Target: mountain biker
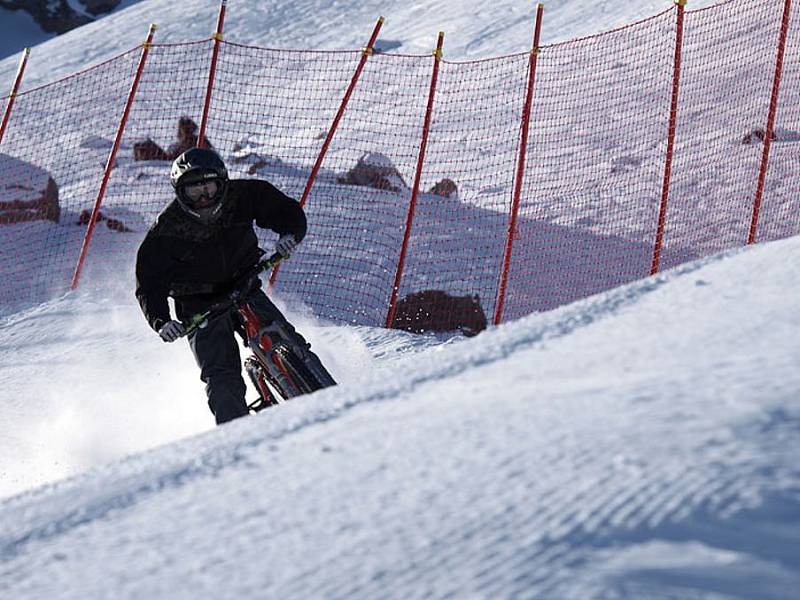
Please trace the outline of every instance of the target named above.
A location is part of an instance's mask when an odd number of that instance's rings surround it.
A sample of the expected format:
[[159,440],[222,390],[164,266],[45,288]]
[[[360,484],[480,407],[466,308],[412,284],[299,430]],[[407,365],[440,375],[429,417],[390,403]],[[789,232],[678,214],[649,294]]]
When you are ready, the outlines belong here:
[[[193,148],[184,152],[173,161],[170,177],[176,196],[156,219],[138,250],[136,269],[136,296],[147,321],[165,342],[174,342],[186,332],[183,323],[225,297],[235,279],[257,263],[261,255],[253,223],[280,234],[274,250],[287,258],[306,233],[306,219],[300,204],[280,191],[267,181],[230,179],[223,161],[215,151],[204,148]],[[188,340],[201,371],[200,378],[205,383],[209,406],[218,424],[249,414],[245,399],[246,386],[241,374],[241,360],[234,332],[239,326],[237,314],[233,312],[209,321],[207,326],[189,333]],[[260,288],[260,280],[256,278],[246,300],[265,324],[279,322],[292,338],[291,342],[311,360],[319,361],[304,338],[293,328]],[[176,318],[171,318],[168,297],[173,298]]]

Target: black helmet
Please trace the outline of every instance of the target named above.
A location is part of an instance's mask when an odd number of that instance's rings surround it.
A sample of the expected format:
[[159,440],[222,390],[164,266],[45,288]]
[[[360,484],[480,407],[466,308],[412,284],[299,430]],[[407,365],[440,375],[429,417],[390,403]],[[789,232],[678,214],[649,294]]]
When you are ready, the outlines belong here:
[[204,224],[212,224],[220,217],[225,200],[228,184],[228,173],[223,161],[215,151],[203,148],[193,148],[184,152],[174,160],[170,174],[171,183],[175,190],[178,203],[183,210]]

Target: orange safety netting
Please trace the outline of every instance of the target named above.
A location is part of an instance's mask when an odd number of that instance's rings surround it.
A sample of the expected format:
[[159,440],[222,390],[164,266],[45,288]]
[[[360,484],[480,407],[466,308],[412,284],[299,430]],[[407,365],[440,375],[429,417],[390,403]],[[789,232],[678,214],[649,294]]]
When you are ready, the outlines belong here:
[[672,83],[675,17],[672,10],[634,26],[574,42],[543,48],[539,55],[519,224],[510,270],[506,317],[515,318],[536,310],[545,310],[648,275],[653,251],[665,157]]
[[[506,280],[503,320],[545,310],[650,274],[661,209],[665,217],[659,268],[666,268],[748,242],[773,85],[785,0],[760,0],[748,3],[732,1],[699,12],[674,8],[650,19],[598,36],[542,47],[537,55],[529,133],[508,271],[503,270],[520,148],[523,107],[528,87],[529,53],[465,63],[377,52],[370,54],[304,204],[309,220],[309,237],[276,276],[275,291],[288,301],[307,304],[321,317],[351,324],[384,325],[394,296],[395,325],[415,329],[479,327],[495,315],[501,281]],[[0,295],[2,306],[41,300],[68,289],[111,146],[140,57],[138,49],[60,82],[18,94],[0,149]],[[358,51],[324,52],[271,50],[220,41],[204,135],[227,163],[232,177],[265,178],[300,200],[362,53]],[[149,225],[172,197],[167,171],[176,153],[194,144],[203,115],[214,41],[150,46],[87,256],[81,285],[132,287],[135,252]],[[797,172],[800,146],[798,8],[794,6],[788,32],[775,129],[757,231],[758,241],[799,233]],[[682,16],[683,37],[671,177],[662,202],[675,69],[676,33]],[[35,200],[58,187],[57,215]],[[276,235],[262,231],[261,245],[269,251]],[[421,173],[416,172],[422,145],[426,150]],[[430,97],[430,128],[423,128]],[[430,83],[438,64],[435,89]]]

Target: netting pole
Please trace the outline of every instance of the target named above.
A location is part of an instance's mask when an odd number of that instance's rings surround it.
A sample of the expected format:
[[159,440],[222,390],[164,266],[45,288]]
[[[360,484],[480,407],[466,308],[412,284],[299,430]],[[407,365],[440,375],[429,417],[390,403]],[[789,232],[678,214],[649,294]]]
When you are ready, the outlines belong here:
[[443,52],[442,52],[444,36],[444,32],[439,32],[436,49],[434,53],[433,69],[426,112],[418,156],[415,176],[402,245],[388,309],[385,326],[390,329],[396,313],[396,304],[402,278],[404,265],[411,233],[416,204],[419,192],[422,172],[429,134],[439,70]]
[[213,37],[214,42],[205,98],[202,116],[197,141],[197,147],[202,148],[204,144],[207,123],[214,83],[220,44],[222,38],[226,5],[227,0],[221,0],[216,29],[216,31]]
[[529,69],[525,101],[523,106],[521,128],[520,143],[511,210],[501,269],[501,274],[495,306],[493,321],[494,325],[501,323],[504,306],[514,238],[516,234],[520,200],[526,162],[526,156],[536,72],[544,5],[539,3],[537,7],[536,22],[532,47],[529,59]]
[[0,127],[0,142],[1,144],[8,124],[15,100],[27,63],[30,52],[30,48],[25,48],[22,55],[16,76],[7,104]]
[[756,237],[759,214],[763,195],[768,165],[769,156],[776,118],[785,49],[788,32],[791,8],[791,0],[785,0],[782,22],[779,38],[774,78],[767,122],[765,132],[763,153],[759,172],[750,228],[747,244],[754,244]]
[[650,273],[652,275],[658,272],[659,268],[665,228],[673,157],[676,131],[679,92],[685,7],[687,0],[674,0],[677,6],[676,21],[676,37],[675,44],[672,94],[665,165],[656,236]]
[[[381,16],[378,20],[367,44],[362,50],[362,56],[331,125],[327,133],[325,140],[308,179],[299,202],[302,208],[306,202],[324,159],[355,88],[368,58],[374,53],[374,45],[385,18]],[[272,271],[269,281],[269,286],[273,285],[279,271],[279,264]]]
[[151,47],[156,25],[151,23],[146,41],[142,45],[142,51],[136,73],[129,92],[125,107],[116,132],[114,141],[108,157],[100,187],[95,201],[87,229],[83,241],[71,284],[73,291],[78,285],[80,276],[93,234],[99,212],[108,184],[113,167],[116,161],[116,157],[123,135],[135,95],[144,69],[145,63]]

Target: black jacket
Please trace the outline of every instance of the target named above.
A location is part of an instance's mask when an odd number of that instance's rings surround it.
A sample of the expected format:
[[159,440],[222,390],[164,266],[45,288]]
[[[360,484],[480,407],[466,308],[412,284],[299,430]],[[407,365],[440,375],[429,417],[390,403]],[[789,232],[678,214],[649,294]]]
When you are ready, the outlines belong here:
[[306,219],[300,204],[284,194],[268,182],[259,180],[230,180],[223,213],[214,226],[203,225],[182,210],[175,199],[164,209],[148,232],[138,251],[136,269],[136,296],[149,325],[157,331],[171,318],[167,300],[168,295],[175,299],[177,319],[185,320],[221,299],[236,276],[255,264],[260,256],[257,239],[253,226],[254,221],[259,227],[272,230],[279,234],[292,233],[299,242],[306,235]]

